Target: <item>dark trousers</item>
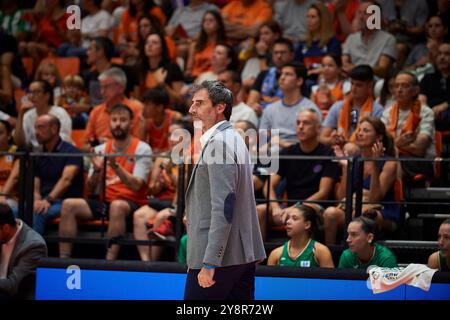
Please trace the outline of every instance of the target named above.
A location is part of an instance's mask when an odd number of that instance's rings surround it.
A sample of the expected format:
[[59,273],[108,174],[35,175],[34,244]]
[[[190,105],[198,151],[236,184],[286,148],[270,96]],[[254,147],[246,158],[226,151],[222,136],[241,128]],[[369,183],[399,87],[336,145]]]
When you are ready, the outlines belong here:
[[208,288],[203,288],[199,286],[197,277],[201,269],[190,269],[188,273],[185,287],[184,300],[254,300],[255,283],[255,262],[252,263],[225,267],[216,267],[214,276],[215,284]]

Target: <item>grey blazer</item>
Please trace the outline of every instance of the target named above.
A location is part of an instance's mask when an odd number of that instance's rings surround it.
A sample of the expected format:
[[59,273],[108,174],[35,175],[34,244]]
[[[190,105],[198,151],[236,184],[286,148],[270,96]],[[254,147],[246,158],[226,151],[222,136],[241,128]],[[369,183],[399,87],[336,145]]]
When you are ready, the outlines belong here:
[[22,297],[29,298],[31,293],[18,292],[23,280],[35,274],[35,270],[38,264],[39,260],[47,256],[47,247],[43,238],[35,231],[22,221],[23,225],[21,230],[16,239],[15,246],[11,254],[7,271],[7,277],[4,279],[0,279],[0,292],[3,292],[11,296],[14,296],[20,293]]
[[204,263],[221,267],[244,264],[264,259],[266,256],[257,216],[252,177],[252,168],[249,154],[243,139],[229,122],[224,122],[215,130],[203,149],[197,165],[194,167],[186,192],[187,244],[187,264],[190,269],[201,269]]

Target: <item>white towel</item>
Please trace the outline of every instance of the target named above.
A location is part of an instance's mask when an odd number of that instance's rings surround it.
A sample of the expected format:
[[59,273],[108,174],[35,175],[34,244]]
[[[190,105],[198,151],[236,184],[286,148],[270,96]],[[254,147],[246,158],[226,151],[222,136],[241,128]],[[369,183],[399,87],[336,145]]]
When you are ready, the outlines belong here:
[[429,291],[431,284],[432,278],[437,269],[431,269],[427,266],[422,264],[410,264],[405,268],[384,268],[373,266],[368,269],[370,284],[370,286],[374,294],[388,291],[393,289],[402,284],[405,284],[420,288],[425,291]]

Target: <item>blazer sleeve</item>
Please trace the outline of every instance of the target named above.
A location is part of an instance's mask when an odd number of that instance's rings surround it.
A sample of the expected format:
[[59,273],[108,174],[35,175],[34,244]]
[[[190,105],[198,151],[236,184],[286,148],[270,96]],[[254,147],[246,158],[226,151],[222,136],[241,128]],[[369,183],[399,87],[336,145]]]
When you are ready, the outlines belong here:
[[47,250],[45,244],[41,243],[33,243],[17,255],[15,261],[10,261],[13,265],[12,272],[4,279],[0,279],[0,290],[12,296],[17,295],[19,286],[23,279],[34,272],[38,264],[39,260],[47,255]]
[[220,139],[215,139],[208,144],[206,152],[211,151],[213,147],[216,154],[222,155],[214,160],[226,160],[221,163],[207,163],[211,159],[206,159],[211,195],[211,219],[207,245],[204,258],[203,263],[220,266],[226,249],[232,225],[234,210],[236,199],[236,189],[238,177],[238,166],[235,159],[235,154],[231,149],[227,147],[224,141]]

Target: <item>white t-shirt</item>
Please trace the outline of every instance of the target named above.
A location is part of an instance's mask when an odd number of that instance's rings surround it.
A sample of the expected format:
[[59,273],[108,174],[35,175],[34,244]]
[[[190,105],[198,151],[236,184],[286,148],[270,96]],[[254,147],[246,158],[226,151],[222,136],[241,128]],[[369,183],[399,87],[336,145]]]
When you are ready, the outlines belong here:
[[107,11],[103,9],[93,15],[89,15],[83,18],[81,22],[81,31],[83,40],[82,45],[83,48],[88,48],[89,44],[89,39],[100,35],[99,32],[106,30],[111,30],[113,23],[113,18]]
[[240,103],[232,108],[232,113],[230,118],[230,122],[233,124],[241,120],[245,120],[249,121],[255,125],[257,128],[258,126],[258,118],[254,110],[246,104],[244,102],[240,102]]
[[[31,146],[33,151],[39,150],[39,144],[36,139],[35,128],[35,124],[37,117],[37,113],[35,107],[25,113],[23,120],[23,128],[25,137],[25,141],[27,146]],[[72,125],[72,121],[69,115],[65,109],[61,107],[57,106],[52,106],[49,113],[57,117],[61,121],[60,135],[63,140],[72,143],[71,137]]]

